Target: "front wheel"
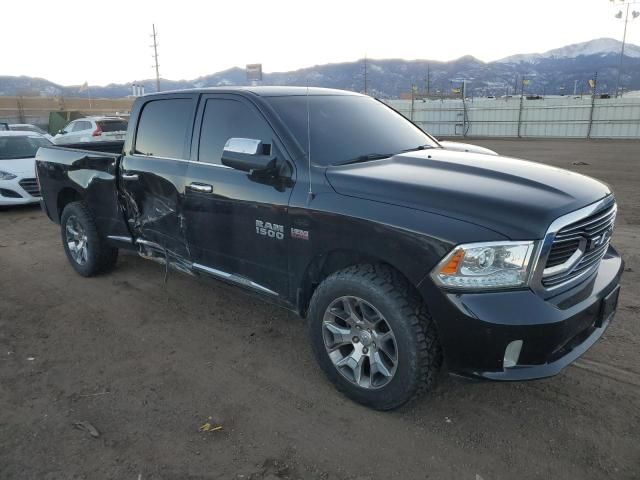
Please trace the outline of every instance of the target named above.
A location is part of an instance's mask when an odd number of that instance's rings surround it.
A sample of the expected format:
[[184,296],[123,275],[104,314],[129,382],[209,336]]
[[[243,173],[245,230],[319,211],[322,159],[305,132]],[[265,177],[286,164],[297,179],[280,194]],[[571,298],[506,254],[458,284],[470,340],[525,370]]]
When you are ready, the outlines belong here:
[[419,296],[399,273],[384,265],[357,265],[332,274],[316,290],[312,298],[309,311],[309,332],[314,353],[321,367],[335,386],[353,400],[378,410],[388,410],[399,407],[433,386],[442,361],[442,355],[433,322]]
[[73,202],[65,207],[61,216],[61,233],[64,249],[68,259],[74,269],[81,275],[87,277],[106,272],[115,266],[118,255],[118,249],[106,245],[99,235],[93,219],[90,213],[82,202]]

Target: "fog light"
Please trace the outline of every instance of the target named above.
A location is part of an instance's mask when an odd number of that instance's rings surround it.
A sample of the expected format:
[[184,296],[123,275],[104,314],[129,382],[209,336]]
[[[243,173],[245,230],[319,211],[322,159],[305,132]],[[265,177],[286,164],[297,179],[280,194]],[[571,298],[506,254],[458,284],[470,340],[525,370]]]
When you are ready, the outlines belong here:
[[508,344],[505,350],[503,364],[503,368],[509,368],[514,367],[517,365],[523,344],[523,340],[515,340]]

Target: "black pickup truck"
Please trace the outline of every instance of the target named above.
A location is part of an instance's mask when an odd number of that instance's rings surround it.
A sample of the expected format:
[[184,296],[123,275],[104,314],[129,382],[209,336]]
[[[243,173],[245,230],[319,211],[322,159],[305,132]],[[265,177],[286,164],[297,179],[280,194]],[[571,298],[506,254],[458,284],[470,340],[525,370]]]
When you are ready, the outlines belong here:
[[604,332],[615,313],[623,262],[610,243],[617,207],[611,190],[599,181],[564,170],[514,158],[446,150],[435,139],[383,103],[367,96],[335,90],[285,87],[255,87],[187,90],[143,96],[134,103],[126,139],[117,152],[55,147],[41,148],[37,155],[37,172],[48,217],[61,225],[62,243],[72,267],[84,277],[104,272],[116,265],[118,248],[135,249],[143,256],[194,276],[209,277],[240,286],[307,317],[312,348],[327,377],[350,398],[378,409],[393,409],[431,387],[443,362],[451,373],[494,380],[522,380],[553,376],[588,349]]

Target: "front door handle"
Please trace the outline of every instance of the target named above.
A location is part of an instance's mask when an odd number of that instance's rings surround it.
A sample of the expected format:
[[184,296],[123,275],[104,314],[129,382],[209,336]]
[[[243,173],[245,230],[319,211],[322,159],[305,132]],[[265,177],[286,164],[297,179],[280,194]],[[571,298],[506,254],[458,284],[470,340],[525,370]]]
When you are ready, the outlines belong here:
[[200,193],[212,193],[213,191],[213,187],[212,185],[196,183],[191,183],[186,187],[190,190]]
[[133,174],[123,173],[122,175],[122,179],[125,180],[131,181],[135,180],[139,180],[139,175],[137,174]]

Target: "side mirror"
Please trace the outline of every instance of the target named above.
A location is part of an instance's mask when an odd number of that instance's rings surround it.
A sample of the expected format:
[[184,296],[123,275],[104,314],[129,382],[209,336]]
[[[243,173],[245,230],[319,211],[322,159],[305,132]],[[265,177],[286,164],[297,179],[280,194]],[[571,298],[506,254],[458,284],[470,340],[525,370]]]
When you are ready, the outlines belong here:
[[64,129],[60,129],[58,132],[58,134],[63,135],[67,133]]
[[265,147],[260,140],[240,138],[230,138],[226,143],[223,151],[221,160],[222,164],[238,170],[250,172],[258,172],[272,169],[275,165],[275,156],[264,153]]

